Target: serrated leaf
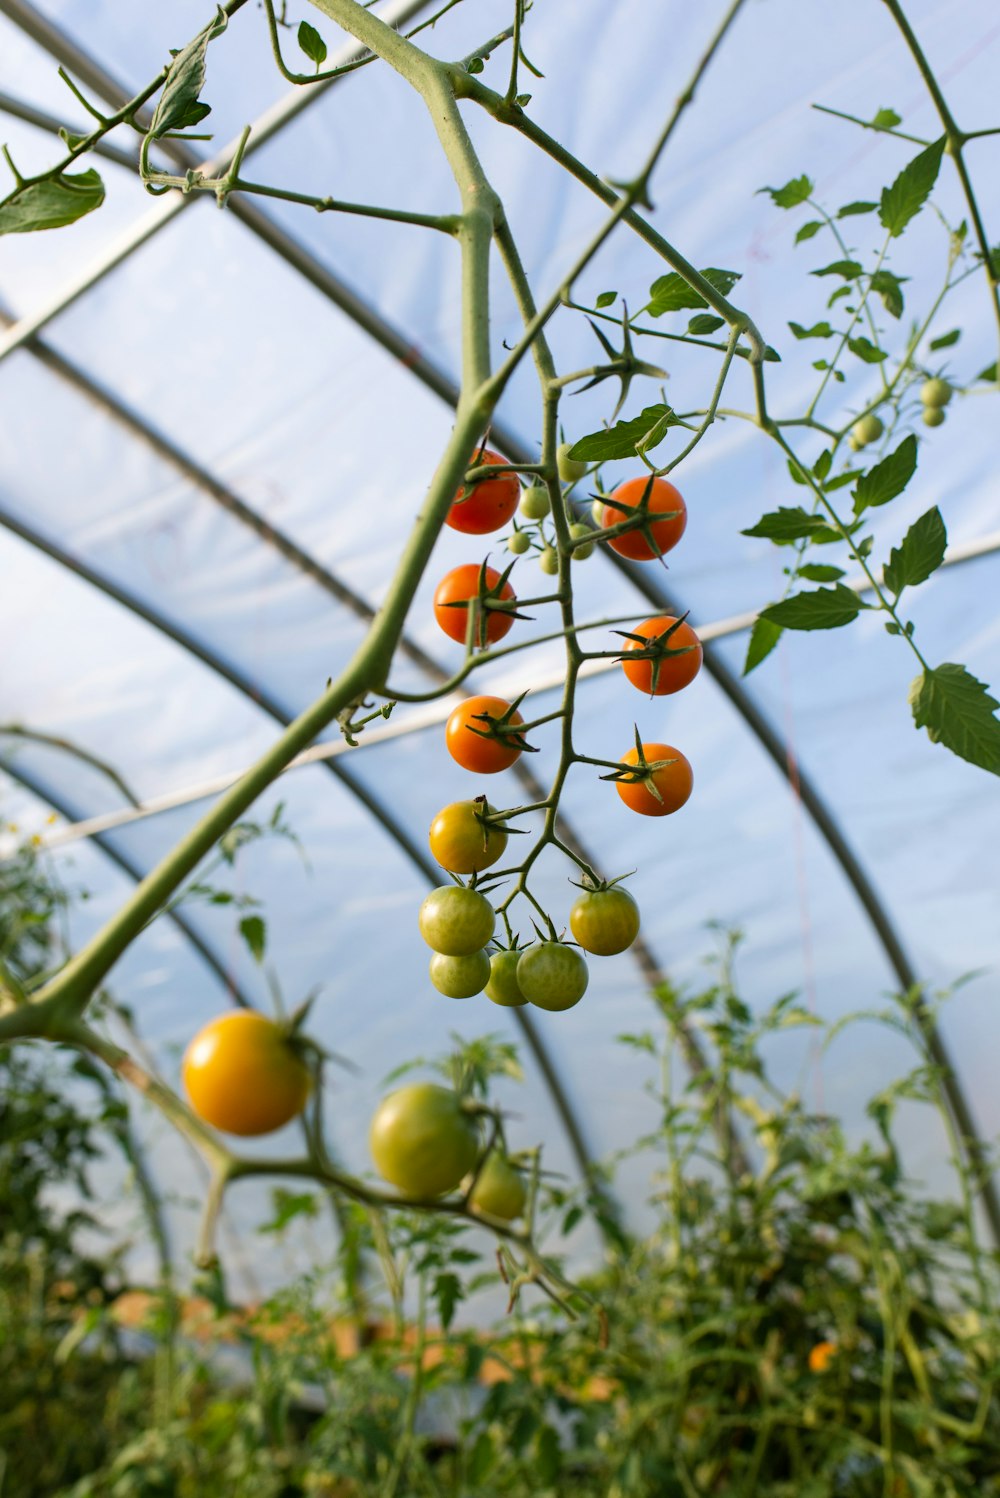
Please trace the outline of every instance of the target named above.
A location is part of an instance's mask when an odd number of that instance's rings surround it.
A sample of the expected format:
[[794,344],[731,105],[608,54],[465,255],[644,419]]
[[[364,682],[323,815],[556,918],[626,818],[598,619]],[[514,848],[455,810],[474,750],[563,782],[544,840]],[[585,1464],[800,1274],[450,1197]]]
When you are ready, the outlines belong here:
[[229,20],[220,8],[214,21],[206,27],[174,57],[165,81],[150,125],[149,134],[154,139],[162,137],[165,133],[184,129],[199,123],[210,111],[210,106],[201,102],[199,96],[206,78],[206,54],[209,43],[225,30]]
[[918,519],[908,530],[899,548],[893,548],[884,570],[885,583],[897,599],[905,587],[918,585],[932,575],[943,561],[947,544],[946,528],[939,509],[935,506]]
[[871,123],[876,126],[886,129],[893,129],[902,123],[902,117],[891,108],[883,107],[878,110]]
[[[647,408],[638,416],[628,421],[618,422],[608,430],[590,434],[577,441],[569,451],[572,458],[588,462],[609,461],[625,458],[634,458],[640,445],[646,450],[656,446],[671,426],[678,422],[670,406],[659,404]],[[662,424],[662,432],[656,432]]]
[[104,183],[97,171],[91,169],[79,174],[61,174],[54,178],[27,186],[0,207],[0,234],[33,232],[70,225],[102,205],[105,195]]
[[873,274],[870,281],[871,289],[881,297],[883,304],[890,315],[897,319],[901,316],[904,306],[902,284],[907,278],[901,278],[883,268]]
[[789,321],[788,326],[797,340],[801,340],[819,337],[824,338],[834,336],[834,331],[828,322],[818,322],[809,329],[798,323]]
[[327,57],[328,51],[326,44],[318,31],[306,21],[302,21],[299,25],[297,35],[298,45],[304,54],[320,68]]
[[[650,289],[650,301],[646,310],[649,316],[657,317],[673,311],[702,308],[708,305],[701,293],[692,288],[682,276],[675,272],[671,272],[655,281]],[[707,268],[700,273],[721,295],[727,296],[740,278],[740,273],[714,268]]]
[[758,617],[751,630],[743,670],[743,676],[749,675],[776,647],[783,632],[780,626],[763,617]]
[[434,1282],[433,1294],[437,1303],[443,1329],[447,1330],[453,1320],[455,1309],[465,1295],[464,1288],[458,1276],[449,1272],[444,1272],[437,1275]]
[[602,309],[614,303],[617,298],[617,292],[613,291],[608,291],[600,293],[596,299],[595,305],[597,309]]
[[862,335],[848,339],[848,347],[850,351],[864,362],[869,364],[882,362],[887,356],[887,352],[877,347],[865,336]]
[[883,227],[894,237],[901,235],[908,224],[924,205],[937,179],[945,144],[944,136],[917,155],[903,170],[891,185],[882,191],[879,212],[879,217]]
[[263,961],[266,945],[266,925],[262,918],[256,915],[252,915],[243,918],[239,924],[239,930],[255,960],[259,963]]
[[797,574],[800,578],[817,583],[835,582],[842,578],[845,574],[843,569],[829,564],[808,563],[800,566],[797,570]]
[[866,508],[882,506],[904,491],[916,468],[917,460],[917,439],[910,433],[902,442],[898,448],[860,478],[854,492],[854,513],[859,516]]
[[794,241],[797,244],[807,241],[816,235],[824,226],[822,221],[811,220],[800,226],[796,233]]
[[853,279],[862,273],[863,268],[860,262],[850,259],[841,259],[821,268],[814,270],[809,273],[820,278],[830,275],[838,275],[848,279]]
[[800,630],[823,630],[843,627],[855,619],[863,606],[856,593],[841,584],[831,588],[821,588],[791,597],[762,611],[761,617],[784,628]]
[[724,319],[712,314],[698,314],[690,319],[686,332],[694,336],[703,336],[714,332],[724,326]]
[[926,729],[932,742],[941,744],[963,759],[994,774],[1000,774],[1000,723],[994,715],[998,704],[984,683],[979,682],[962,664],[946,663],[921,673],[912,683],[909,698],[915,725]]
[[859,200],[844,205],[837,211],[836,218],[841,219],[846,217],[864,214],[875,211],[879,205],[873,202]]
[[752,527],[740,532],[746,537],[769,539],[777,544],[787,544],[809,537],[818,529],[824,529],[824,524],[820,517],[797,507],[781,507],[776,511],[767,513]]
[[929,347],[931,351],[935,351],[955,345],[959,340],[961,336],[961,329],[954,329],[934,339],[930,342]]
[[815,186],[808,176],[802,175],[789,181],[781,188],[766,187],[760,190],[769,194],[776,206],[785,209],[789,209],[799,205],[810,197]]

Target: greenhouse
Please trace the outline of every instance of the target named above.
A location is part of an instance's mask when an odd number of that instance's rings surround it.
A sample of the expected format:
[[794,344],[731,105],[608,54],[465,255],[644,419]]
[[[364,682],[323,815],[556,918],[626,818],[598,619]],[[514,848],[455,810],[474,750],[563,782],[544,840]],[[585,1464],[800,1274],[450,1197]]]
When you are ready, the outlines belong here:
[[173,0],[161,9],[107,0],[0,0],[0,547],[5,641],[0,762],[0,1497],[483,1495],[691,1498],[970,1498],[1000,1493],[1000,1206],[997,967],[1000,956],[1000,488],[996,485],[1000,326],[1000,15],[980,0],[711,0],[370,0]]

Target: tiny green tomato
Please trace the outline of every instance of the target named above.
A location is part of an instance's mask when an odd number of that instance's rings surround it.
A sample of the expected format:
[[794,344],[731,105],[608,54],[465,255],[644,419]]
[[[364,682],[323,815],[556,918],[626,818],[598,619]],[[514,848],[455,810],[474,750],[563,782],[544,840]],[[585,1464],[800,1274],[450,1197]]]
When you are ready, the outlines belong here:
[[939,377],[935,377],[925,381],[922,385],[920,391],[920,398],[924,405],[930,407],[944,407],[950,401],[952,394],[952,388],[947,381]]
[[572,540],[583,540],[584,544],[574,547],[571,554],[572,560],[584,560],[591,556],[594,550],[595,543],[592,539],[588,541],[584,538],[593,536],[592,528],[584,523],[575,523],[569,527],[569,534]]
[[490,977],[490,959],[484,950],[468,955],[452,956],[436,953],[432,956],[429,967],[430,979],[435,988],[445,996],[455,999],[469,998],[481,993]]
[[521,1174],[497,1151],[492,1151],[485,1161],[469,1197],[469,1206],[475,1211],[510,1222],[523,1214],[526,1203],[527,1193]]
[[520,502],[520,513],[526,518],[532,520],[540,520],[549,514],[551,508],[549,494],[544,487],[536,485],[526,490],[522,495]]
[[530,548],[530,538],[524,531],[516,530],[508,537],[507,544],[508,551],[516,555],[520,555],[526,553]]
[[942,406],[938,405],[927,405],[923,411],[923,423],[929,427],[938,427],[946,420],[946,414]]
[[575,459],[570,456],[571,449],[573,444],[563,443],[558,446],[556,457],[558,474],[561,480],[566,483],[574,483],[587,473],[589,465],[586,461]]
[[503,950],[493,954],[490,959],[490,976],[485,988],[486,997],[496,1004],[503,1007],[520,1007],[528,1003],[517,982],[517,968],[521,953],[516,950]]
[[557,574],[559,569],[558,556],[554,548],[550,546],[546,546],[542,551],[539,557],[539,564],[542,570],[545,574],[553,576]]

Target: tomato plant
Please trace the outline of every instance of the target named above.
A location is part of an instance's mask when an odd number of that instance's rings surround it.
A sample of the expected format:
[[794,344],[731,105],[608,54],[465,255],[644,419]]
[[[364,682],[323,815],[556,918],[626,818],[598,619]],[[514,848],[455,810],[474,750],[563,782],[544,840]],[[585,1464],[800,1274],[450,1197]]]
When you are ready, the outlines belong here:
[[575,1006],[582,998],[588,985],[589,977],[586,962],[579,952],[559,941],[547,941],[530,946],[521,954],[516,971],[517,984],[530,1004],[549,1011],[563,1011]]
[[447,955],[435,952],[430,961],[429,973],[432,984],[441,994],[454,999],[465,999],[481,993],[489,980],[491,971],[490,958],[484,950],[465,955]]
[[435,952],[451,956],[466,956],[485,948],[493,936],[495,921],[493,906],[480,892],[462,886],[444,885],[430,892],[422,903],[418,917],[421,936]]
[[[517,508],[521,493],[520,484],[516,471],[512,470],[485,479],[468,488],[462,487],[457,492],[446,518],[446,524],[453,529],[466,534],[482,535],[495,531],[507,523]],[[488,448],[483,448],[474,455],[474,466],[506,465],[507,461],[503,456]]]
[[[601,524],[606,529],[639,517],[645,505],[645,517],[640,527],[610,538],[608,545],[622,556],[634,560],[651,560],[669,552],[680,541],[687,525],[687,509],[682,496],[672,483],[662,478],[650,476],[639,476],[622,482],[602,505]],[[656,520],[657,514],[665,517]]]
[[501,826],[484,820],[495,812],[482,796],[471,800],[451,803],[438,812],[431,825],[429,837],[430,849],[437,862],[449,872],[461,874],[477,873],[490,867],[503,855],[509,835]]
[[624,635],[625,643],[622,664],[625,676],[632,685],[645,694],[653,696],[673,694],[690,684],[699,672],[703,659],[703,650],[697,634],[686,622],[669,615],[662,615],[644,621]]
[[622,952],[632,945],[640,929],[640,915],[637,903],[628,891],[616,885],[584,890],[575,901],[570,911],[570,927],[574,938],[584,950],[596,955],[614,955]]
[[527,1192],[522,1174],[498,1150],[492,1150],[483,1164],[469,1197],[469,1204],[472,1209],[506,1221],[512,1221],[522,1215],[526,1204]]
[[310,1073],[283,1026],[253,1010],[235,1010],[211,1021],[191,1041],[182,1060],[182,1081],[194,1112],[214,1127],[239,1136],[263,1135],[282,1127],[303,1110],[311,1088]]
[[[680,809],[690,797],[693,785],[693,774],[690,764],[681,752],[668,744],[651,742],[642,744],[642,758],[648,768],[639,778],[616,778],[615,783],[620,797],[631,810],[643,815],[657,817],[670,814]],[[622,758],[621,764],[641,768],[639,754],[635,748],[630,748]]]
[[491,567],[474,564],[462,564],[449,571],[440,581],[434,594],[433,605],[436,621],[445,634],[459,643],[466,643],[469,611],[473,613],[472,643],[480,645],[494,644],[506,636],[513,624],[513,613],[493,606],[497,600],[515,601],[515,593],[509,581],[501,581],[501,574]]
[[478,695],[469,698],[454,709],[448,718],[445,731],[446,745],[453,759],[464,768],[474,773],[493,774],[506,769],[516,762],[525,746],[525,740],[515,731],[525,720],[505,699],[488,695]]
[[404,1085],[381,1101],[370,1123],[369,1142],[372,1158],[381,1176],[410,1197],[436,1197],[454,1189],[475,1164],[479,1147],[478,1129],[456,1092],[433,1083],[425,1082]]

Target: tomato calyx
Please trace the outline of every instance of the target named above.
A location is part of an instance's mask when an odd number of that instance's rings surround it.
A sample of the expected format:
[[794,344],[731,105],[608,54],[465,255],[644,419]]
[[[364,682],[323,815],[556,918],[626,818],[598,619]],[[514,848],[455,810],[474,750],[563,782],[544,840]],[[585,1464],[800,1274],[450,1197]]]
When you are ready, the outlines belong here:
[[652,661],[651,678],[651,694],[655,696],[664,662],[672,658],[690,654],[698,648],[697,643],[674,647],[669,644],[671,637],[686,624],[690,611],[685,611],[663,631],[654,635],[646,635],[618,630],[612,631],[625,640],[633,642],[622,655],[616,658],[616,663],[634,662],[644,660]]
[[679,510],[650,511],[650,502],[658,475],[651,473],[644,486],[639,502],[635,505],[614,496],[601,497],[596,495],[591,497],[606,499],[605,515],[609,508],[624,514],[626,519],[604,527],[602,539],[608,542],[619,536],[638,531],[646,542],[654,558],[663,562],[664,553],[654,533],[654,526],[677,518],[683,513]]
[[622,764],[609,774],[600,776],[601,780],[624,783],[632,785],[642,783],[651,796],[662,805],[666,802],[655,780],[656,772],[678,762],[674,757],[647,761],[638,726],[634,724],[636,761],[634,764]]
[[596,878],[586,873],[581,881],[569,880],[572,886],[579,889],[585,893],[602,893],[624,885],[624,881],[634,876],[637,870],[633,870],[610,879]]
[[[524,736],[523,722],[513,722],[514,718],[518,716],[518,708],[528,693],[524,691],[514,700],[499,717],[486,712],[472,714],[473,721],[483,723],[483,728],[476,728],[467,723],[466,730],[478,737],[500,743],[504,748],[516,749],[520,752],[539,752],[537,747],[530,744]],[[508,832],[518,830],[505,828]]]
[[509,563],[491,587],[489,583],[489,556],[480,565],[476,594],[468,598],[445,601],[438,606],[444,609],[465,609],[467,619],[466,644],[469,649],[475,646],[485,648],[488,642],[488,620],[490,612],[498,612],[512,619],[533,621],[533,616],[519,612],[516,595],[504,599],[503,594],[516,560]]

